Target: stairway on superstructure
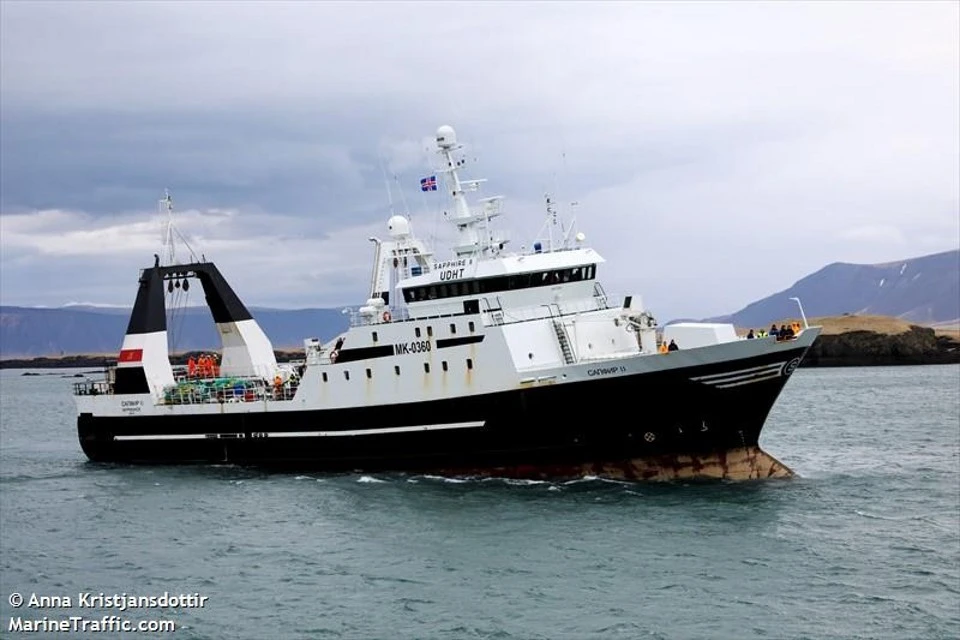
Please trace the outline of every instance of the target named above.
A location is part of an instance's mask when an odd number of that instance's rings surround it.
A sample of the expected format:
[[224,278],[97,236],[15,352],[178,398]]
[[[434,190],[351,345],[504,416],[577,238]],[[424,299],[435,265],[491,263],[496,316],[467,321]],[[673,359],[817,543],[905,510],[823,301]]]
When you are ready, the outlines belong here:
[[564,326],[559,319],[554,318],[552,322],[566,364],[573,364],[575,361]]

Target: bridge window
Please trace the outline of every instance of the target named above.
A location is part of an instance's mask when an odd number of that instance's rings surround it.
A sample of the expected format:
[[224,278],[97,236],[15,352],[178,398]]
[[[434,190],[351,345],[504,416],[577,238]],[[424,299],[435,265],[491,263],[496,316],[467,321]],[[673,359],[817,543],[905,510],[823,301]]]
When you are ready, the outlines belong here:
[[468,280],[440,285],[433,285],[404,289],[403,293],[406,302],[413,302],[471,295],[491,294],[505,291],[525,289],[594,279],[596,265],[591,264],[557,270],[515,274]]

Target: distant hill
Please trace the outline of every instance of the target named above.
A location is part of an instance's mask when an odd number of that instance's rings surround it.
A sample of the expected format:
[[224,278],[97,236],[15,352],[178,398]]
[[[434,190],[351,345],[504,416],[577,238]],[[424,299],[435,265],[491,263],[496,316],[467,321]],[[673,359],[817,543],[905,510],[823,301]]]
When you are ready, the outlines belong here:
[[[960,325],[960,249],[948,252],[877,265],[832,264],[800,280],[790,288],[753,303],[731,315],[706,320],[713,322],[731,322],[740,327],[763,327],[798,315],[797,307],[790,297],[800,297],[808,317],[822,316],[867,315],[892,316],[913,324],[951,326]],[[116,354],[119,350],[129,317],[129,309],[75,305],[61,308],[33,308],[0,306],[0,358],[21,358],[83,354]],[[347,328],[349,320],[336,309],[313,309],[291,310],[250,308],[276,349],[301,349],[304,337],[330,339]],[[220,348],[220,343],[207,307],[186,308],[170,324],[171,346],[177,352]]]
[[[114,354],[119,351],[128,322],[130,310],[106,307],[76,306],[57,308],[36,308],[0,306],[0,358],[58,356],[64,354]],[[290,310],[251,308],[252,313],[276,348],[302,348],[303,338],[314,337],[328,340],[347,328],[349,319],[336,309],[312,309]],[[210,312],[206,307],[189,307],[170,317],[168,328],[172,348],[176,351],[218,349],[220,344]]]
[[820,316],[866,315],[889,316],[922,325],[950,325],[960,322],[960,249],[882,264],[866,265],[834,263],[800,280],[787,289],[757,301],[730,315],[706,319],[712,322],[730,322],[741,327],[764,327],[780,319],[798,317],[798,307],[791,297],[799,297],[807,317]]

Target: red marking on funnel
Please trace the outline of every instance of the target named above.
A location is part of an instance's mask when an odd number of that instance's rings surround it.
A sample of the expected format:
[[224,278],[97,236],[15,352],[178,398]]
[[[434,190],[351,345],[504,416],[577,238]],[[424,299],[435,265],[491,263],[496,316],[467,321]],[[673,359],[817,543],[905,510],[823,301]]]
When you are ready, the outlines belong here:
[[143,349],[125,349],[120,352],[118,360],[119,363],[134,362],[142,362]]

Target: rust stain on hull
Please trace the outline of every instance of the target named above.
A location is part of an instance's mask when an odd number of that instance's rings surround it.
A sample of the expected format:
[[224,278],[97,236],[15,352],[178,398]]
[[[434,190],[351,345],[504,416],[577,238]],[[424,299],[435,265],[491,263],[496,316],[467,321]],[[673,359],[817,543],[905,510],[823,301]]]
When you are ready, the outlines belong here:
[[568,479],[595,476],[602,478],[629,481],[669,481],[701,479],[740,481],[795,477],[795,472],[756,445],[720,451],[698,454],[682,454],[655,456],[593,464],[548,466],[536,465],[520,465],[480,469],[441,470],[444,475],[498,477],[533,479]]

